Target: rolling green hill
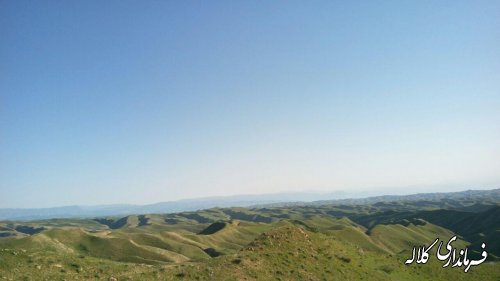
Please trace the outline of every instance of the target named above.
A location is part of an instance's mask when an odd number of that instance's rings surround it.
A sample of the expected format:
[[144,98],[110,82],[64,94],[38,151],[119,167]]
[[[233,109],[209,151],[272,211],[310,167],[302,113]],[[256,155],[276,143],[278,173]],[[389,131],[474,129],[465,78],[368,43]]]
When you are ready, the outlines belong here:
[[[155,214],[87,219],[57,219],[25,222],[8,221],[0,222],[0,278],[11,280],[130,280],[388,280],[500,280],[499,246],[500,208],[498,204],[484,204],[472,197],[460,208],[439,208],[450,203],[437,200],[430,203],[389,201],[371,204],[320,204],[254,208],[220,208],[172,214]],[[434,248],[427,264],[404,265],[404,261],[411,257],[413,247],[432,243],[437,238],[445,242],[456,234],[459,238],[453,245],[458,249],[469,247],[472,257],[478,257],[481,243],[487,243],[488,261],[464,274],[463,268],[442,268],[443,262],[437,261]]]

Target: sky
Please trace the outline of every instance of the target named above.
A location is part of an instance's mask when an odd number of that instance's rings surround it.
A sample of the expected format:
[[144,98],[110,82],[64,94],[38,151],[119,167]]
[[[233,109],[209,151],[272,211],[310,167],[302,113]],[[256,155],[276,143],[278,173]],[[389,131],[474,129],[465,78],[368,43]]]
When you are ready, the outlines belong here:
[[500,188],[500,1],[121,1],[0,1],[0,208],[127,203],[140,204],[208,196],[305,191],[398,191],[406,193],[491,188]]

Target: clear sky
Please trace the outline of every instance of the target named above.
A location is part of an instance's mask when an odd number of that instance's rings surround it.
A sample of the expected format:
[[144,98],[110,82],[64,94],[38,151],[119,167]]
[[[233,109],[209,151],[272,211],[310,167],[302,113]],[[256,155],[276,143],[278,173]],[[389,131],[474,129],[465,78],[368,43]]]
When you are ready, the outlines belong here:
[[13,1],[0,1],[0,207],[42,207],[75,204],[148,203],[203,196],[292,191],[381,190],[390,188],[412,193],[408,187],[429,187],[433,190],[500,187],[500,1],[129,1]]

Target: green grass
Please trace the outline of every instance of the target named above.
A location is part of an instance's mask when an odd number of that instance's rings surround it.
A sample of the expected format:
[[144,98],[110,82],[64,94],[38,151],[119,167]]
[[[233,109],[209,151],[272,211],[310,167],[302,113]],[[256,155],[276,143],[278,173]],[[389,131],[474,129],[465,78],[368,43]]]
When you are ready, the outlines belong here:
[[[500,264],[497,260],[500,228],[498,207],[482,208],[470,202],[464,205],[468,210],[435,209],[457,203],[450,202],[419,201],[410,207],[400,202],[386,202],[382,204],[295,206],[254,209],[238,208],[217,208],[195,212],[127,216],[122,218],[48,220],[28,222],[0,222],[0,232],[16,234],[12,236],[0,238],[0,278],[16,280],[108,280],[112,277],[125,280],[359,280],[500,280]],[[438,238],[445,241],[457,234],[460,238],[454,244],[455,248],[472,247],[481,241],[486,241],[489,258],[487,262],[464,273],[462,268],[443,268],[432,253],[428,264],[405,266],[404,261],[410,257],[413,246],[428,245]],[[44,228],[41,232],[30,235],[18,232],[15,228],[29,231]]]

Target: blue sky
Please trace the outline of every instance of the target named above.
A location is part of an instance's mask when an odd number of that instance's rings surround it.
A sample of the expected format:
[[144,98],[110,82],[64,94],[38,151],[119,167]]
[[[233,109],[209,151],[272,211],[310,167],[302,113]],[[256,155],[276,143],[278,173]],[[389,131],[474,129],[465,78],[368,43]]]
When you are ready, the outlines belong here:
[[78,204],[146,203],[204,196],[293,191],[388,190],[405,192],[453,190],[500,187],[500,1],[124,1],[1,1],[0,6],[0,202],[0,207],[41,207]]

